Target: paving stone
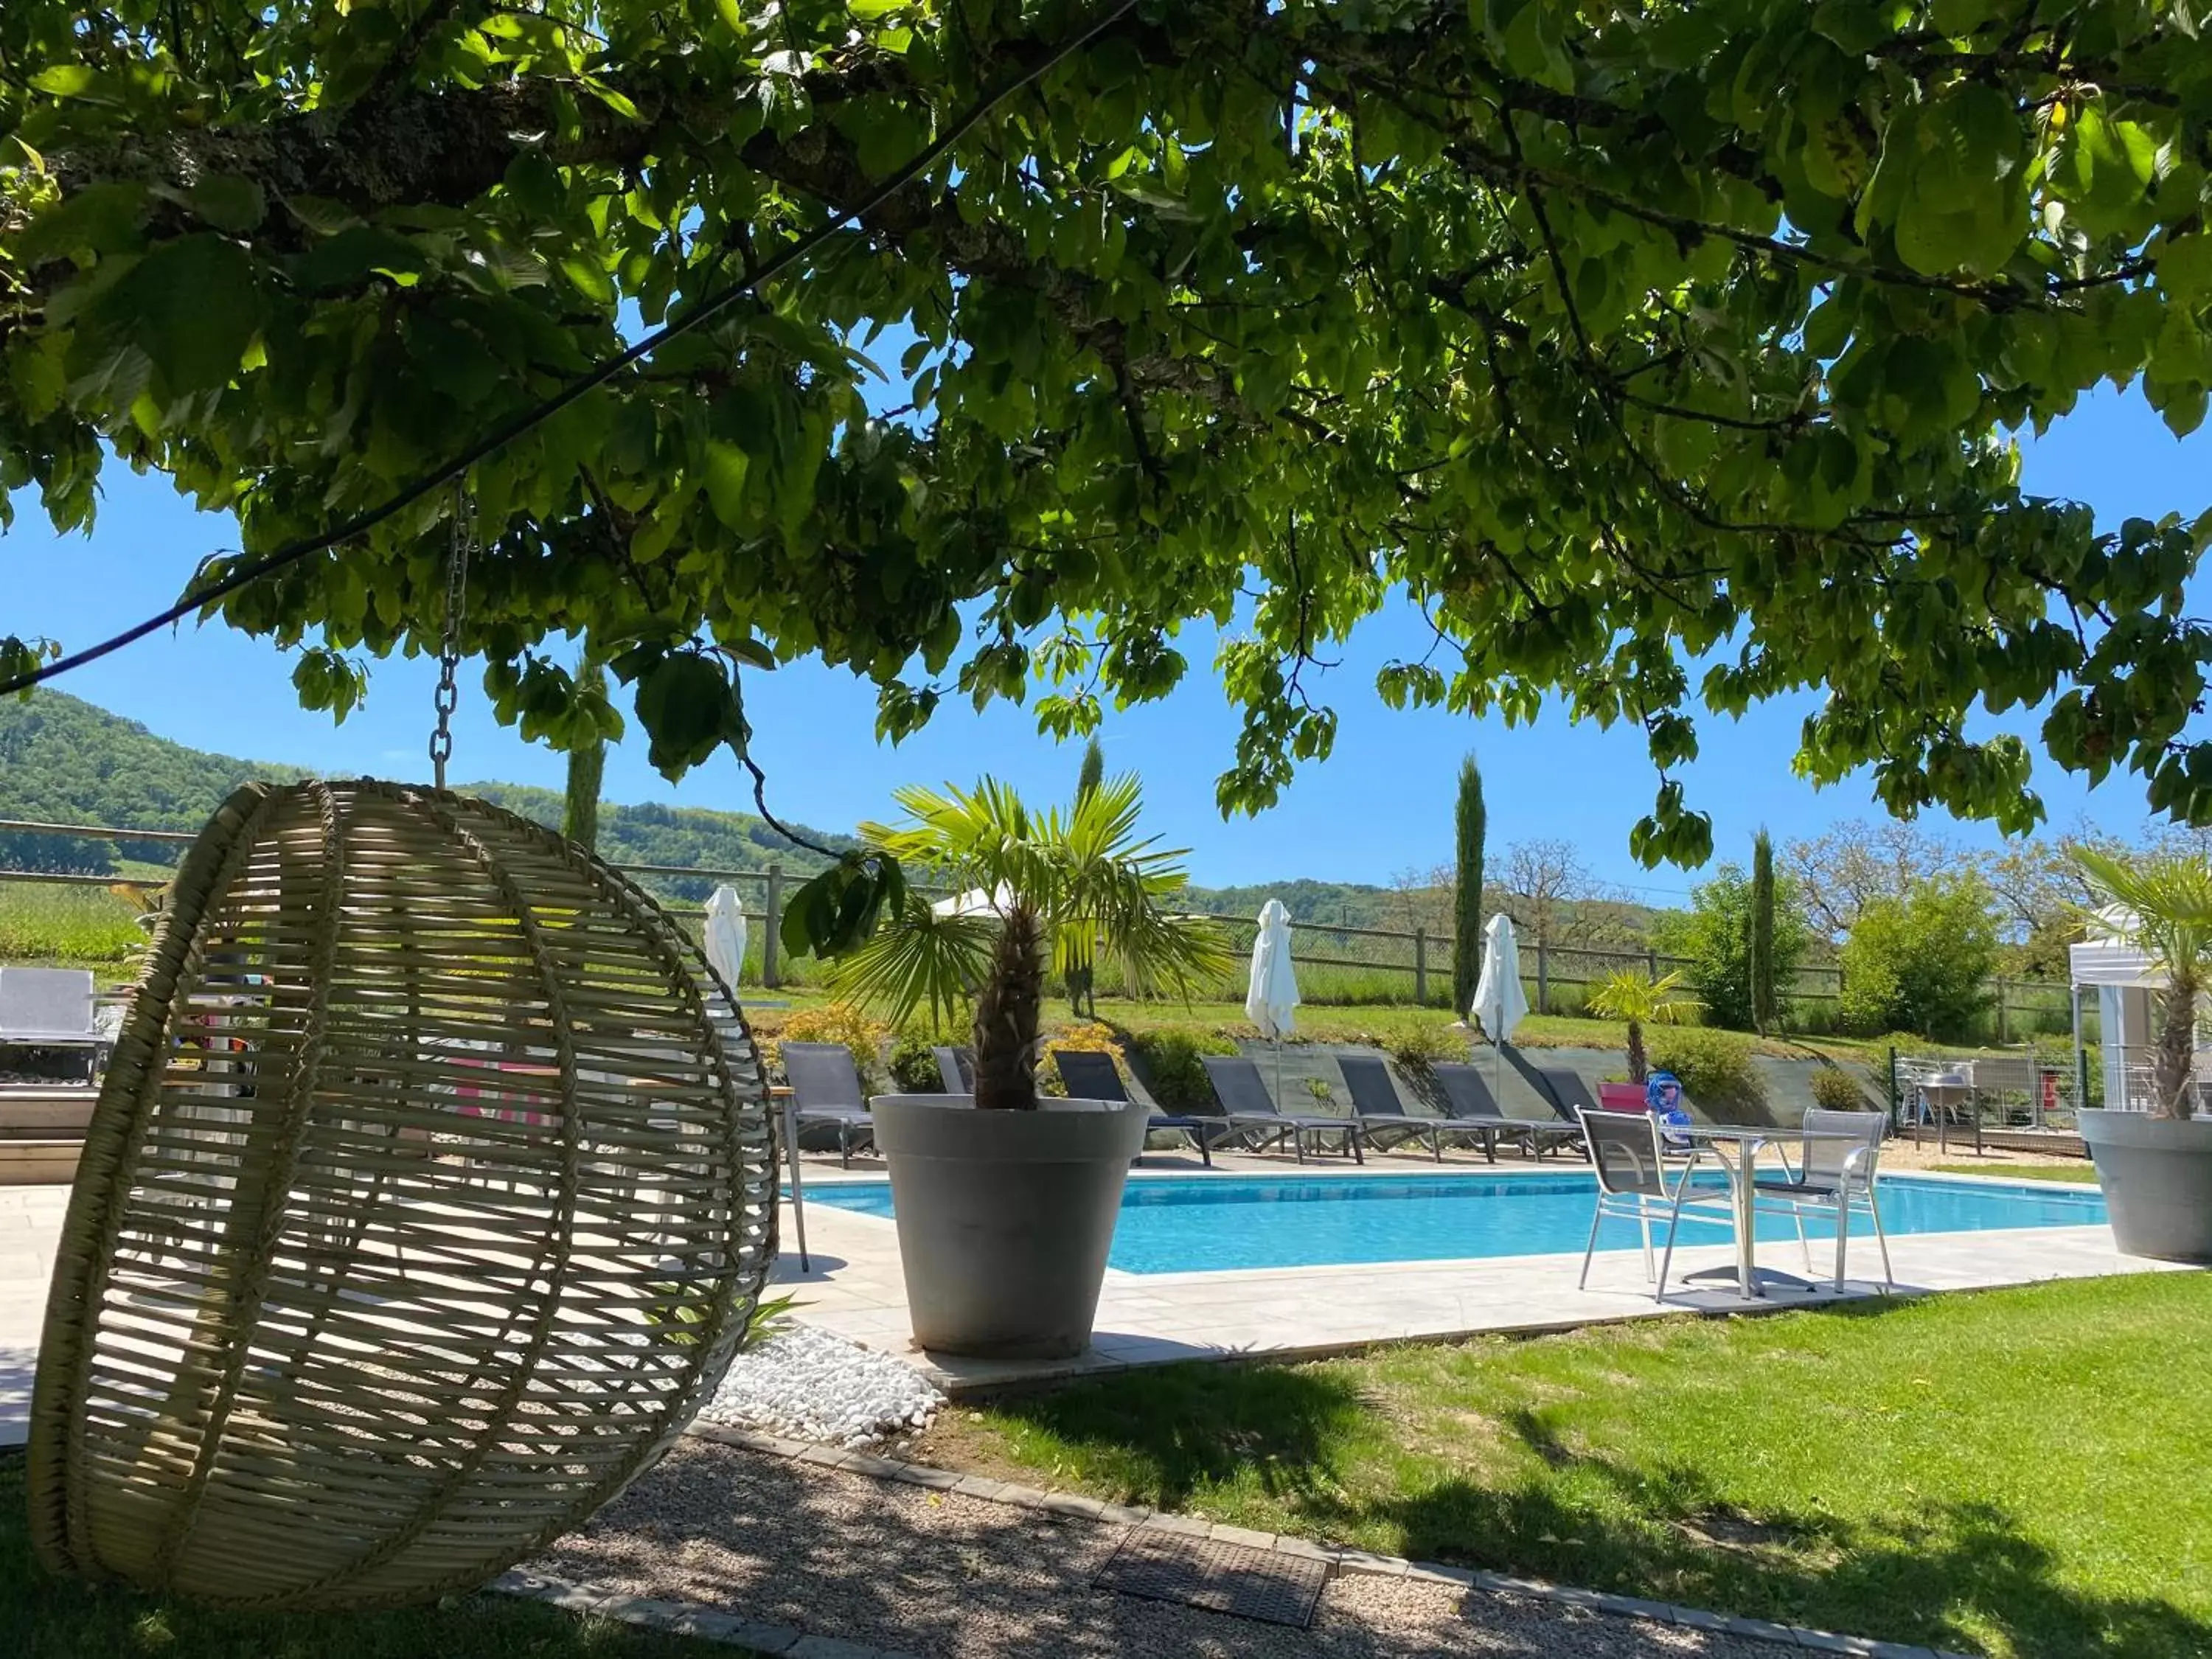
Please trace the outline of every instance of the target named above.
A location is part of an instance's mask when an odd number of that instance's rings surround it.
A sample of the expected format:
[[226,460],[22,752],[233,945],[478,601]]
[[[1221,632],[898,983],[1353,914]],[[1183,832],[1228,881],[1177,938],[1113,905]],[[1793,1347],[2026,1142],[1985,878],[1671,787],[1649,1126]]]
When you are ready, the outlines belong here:
[[1726,1632],[1732,1622],[1729,1616],[1703,1609],[1690,1607],[1676,1604],[1671,1607],[1674,1623],[1686,1628],[1718,1632]]
[[801,1639],[802,1632],[788,1626],[766,1623],[708,1607],[690,1607],[667,1626],[672,1632],[744,1648],[755,1652],[774,1656],[785,1654]]
[[1404,1559],[1380,1554],[1354,1548],[1342,1547],[1333,1552],[1341,1570],[1384,1577],[1403,1577],[1409,1571],[1410,1563]]
[[1792,1627],[1799,1646],[1814,1650],[1863,1656],[1871,1655],[1882,1644],[1868,1638],[1800,1627]]
[[1308,1540],[1287,1534],[1279,1535],[1273,1547],[1276,1553],[1322,1561],[1334,1567],[1339,1561],[1339,1552],[1332,1547],[1318,1544]]
[[1009,1482],[1002,1485],[996,1495],[996,1501],[1024,1509],[1035,1510],[1042,1508],[1047,1494],[1043,1490]]
[[975,1475],[968,1475],[961,1478],[952,1489],[963,1494],[981,1499],[996,1499],[1006,1483]]
[[1261,1550],[1271,1550],[1278,1535],[1272,1532],[1260,1531],[1215,1522],[1211,1535],[1214,1540]]
[[1146,1506],[1125,1506],[1103,1503],[1095,1518],[1105,1524],[1118,1526],[1133,1526],[1140,1524],[1155,1511]]
[[958,1486],[963,1477],[953,1472],[914,1464],[902,1464],[891,1478],[903,1483],[939,1490],[950,1490]]
[[1104,1507],[1098,1500],[1074,1493],[1054,1492],[1046,1493],[1039,1507],[1047,1513],[1067,1518],[1094,1520],[1102,1519]]
[[1476,1576],[1474,1570],[1440,1564],[1415,1562],[1409,1565],[1406,1577],[1417,1581],[1442,1583],[1470,1588],[1474,1585]]
[[795,1455],[799,1462],[828,1468],[835,1468],[842,1463],[849,1454],[844,1449],[823,1445],[810,1445]]
[[1793,1627],[1770,1621],[1747,1618],[1736,1617],[1729,1619],[1725,1626],[1729,1633],[1753,1639],[1767,1641],[1794,1647],[1798,1644]]
[[1673,1623],[1673,1610],[1668,1604],[1647,1599],[1607,1593],[1596,1593],[1595,1604],[1603,1611],[1618,1616],[1638,1618],[1657,1622]]
[[690,1611],[689,1603],[647,1596],[613,1595],[598,1604],[593,1610],[596,1616],[632,1625],[654,1628],[672,1628],[675,1620]]
[[850,1452],[837,1467],[847,1471],[876,1479],[894,1479],[902,1465],[895,1460],[884,1459],[857,1452]]

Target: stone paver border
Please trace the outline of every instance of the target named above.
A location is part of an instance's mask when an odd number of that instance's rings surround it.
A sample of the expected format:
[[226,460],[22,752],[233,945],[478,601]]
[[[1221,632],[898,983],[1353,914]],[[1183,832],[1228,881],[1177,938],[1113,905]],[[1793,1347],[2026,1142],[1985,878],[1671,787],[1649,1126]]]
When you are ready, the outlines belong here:
[[[1970,1656],[1817,1630],[1437,1563],[1414,1560],[1213,1522],[1197,1517],[1110,1504],[1079,1493],[1052,1492],[867,1453],[696,1421],[686,1433],[718,1443],[875,1479],[946,1491],[1066,1520],[1145,1527],[1322,1561],[1332,1574],[1357,1573],[1411,1578],[1578,1607],[1597,1613],[1771,1642],[1783,1646],[1875,1659],[1972,1659]],[[664,1622],[659,1609],[678,1608],[689,1617],[726,1622],[738,1629],[714,1639],[744,1643],[792,1659],[905,1659],[857,1644],[836,1643],[678,1603],[617,1595],[514,1571],[489,1588],[531,1595],[601,1616],[709,1636],[709,1629]],[[743,1629],[793,1638],[781,1648],[738,1633]],[[545,1589],[515,1589],[508,1580],[521,1580]]]

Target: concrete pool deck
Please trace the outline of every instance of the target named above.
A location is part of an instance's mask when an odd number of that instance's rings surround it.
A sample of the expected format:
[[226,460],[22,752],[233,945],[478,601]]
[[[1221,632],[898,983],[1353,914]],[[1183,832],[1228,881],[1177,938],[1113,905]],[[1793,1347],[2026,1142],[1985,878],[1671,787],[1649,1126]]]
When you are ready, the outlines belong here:
[[[1017,1364],[921,1354],[912,1347],[894,1222],[812,1203],[805,1208],[812,1270],[801,1272],[787,1205],[775,1284],[799,1297],[795,1317],[920,1365],[951,1393],[1194,1358],[1315,1355],[1394,1340],[1555,1329],[1684,1311],[1738,1312],[1747,1307],[1727,1285],[1671,1286],[1666,1304],[1654,1305],[1636,1251],[1601,1251],[1587,1291],[1577,1290],[1580,1253],[1456,1261],[1137,1275],[1109,1269],[1100,1303],[1094,1351],[1078,1361]],[[1926,1292],[2166,1269],[2168,1265],[2120,1255],[2104,1225],[1898,1237],[1890,1244],[1900,1291]],[[22,1442],[53,1255],[70,1189],[62,1186],[0,1187],[0,1446]],[[1439,1172],[1426,1158],[1376,1156],[1363,1170],[1333,1159],[1301,1167],[1283,1158],[1217,1157],[1222,1174],[1380,1177]],[[1579,1169],[1562,1160],[1534,1164],[1510,1158],[1493,1166],[1454,1159],[1443,1172],[1504,1176]],[[817,1188],[842,1179],[879,1180],[882,1168],[860,1159],[848,1176],[833,1158],[808,1158],[805,1180]],[[1678,1249],[1677,1275],[1729,1267],[1733,1248],[1724,1243]],[[1146,1176],[1208,1178],[1194,1159],[1155,1154],[1146,1159]],[[1854,1240],[1850,1297],[1877,1294],[1876,1282],[1857,1275],[1877,1259],[1870,1241]],[[1798,1273],[1803,1266],[1794,1245],[1760,1244],[1761,1265]],[[1776,1294],[1775,1307],[1822,1305],[1838,1299],[1830,1291]],[[1815,1272],[1826,1255],[1814,1237]]]
[[[1581,1252],[1449,1261],[1139,1274],[1108,1269],[1091,1353],[1072,1361],[991,1362],[917,1352],[912,1342],[893,1221],[811,1202],[805,1207],[811,1270],[801,1272],[787,1205],[775,1285],[798,1298],[793,1317],[915,1364],[951,1394],[1186,1360],[1322,1355],[1389,1341],[1547,1330],[1689,1312],[1769,1311],[1735,1295],[1732,1276],[1685,1285],[1671,1280],[1665,1304],[1655,1304],[1637,1250],[1601,1250],[1592,1266],[1589,1290],[1577,1289]],[[1888,1241],[1899,1293],[1915,1294],[2159,1270],[2172,1265],[2120,1255],[2106,1225],[1897,1236]],[[1436,1164],[1425,1158],[1372,1156],[1364,1170],[1334,1160],[1300,1166],[1285,1158],[1216,1156],[1217,1174],[1374,1178],[1443,1172],[1478,1177],[1565,1173],[1584,1167],[1560,1161]],[[1820,1274],[1832,1260],[1812,1223],[1814,1272],[1807,1275],[1796,1245],[1759,1242],[1759,1266],[1812,1280],[1813,1289],[1777,1288],[1765,1301],[1773,1308],[1831,1305],[1840,1299]],[[1677,1249],[1674,1278],[1733,1268],[1734,1246],[1727,1243]],[[1853,1238],[1846,1299],[1881,1294],[1880,1279],[1864,1276],[1880,1260],[1872,1238]],[[1207,1180],[1194,1160],[1150,1155],[1140,1176]],[[810,1163],[805,1178],[816,1189],[842,1180],[881,1180],[880,1167],[842,1171]]]

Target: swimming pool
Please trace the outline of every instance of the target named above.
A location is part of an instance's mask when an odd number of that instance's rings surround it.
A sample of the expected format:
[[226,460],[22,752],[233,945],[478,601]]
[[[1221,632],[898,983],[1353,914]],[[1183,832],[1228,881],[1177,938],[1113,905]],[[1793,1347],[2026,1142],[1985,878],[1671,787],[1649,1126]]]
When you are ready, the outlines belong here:
[[[1501,1256],[1582,1251],[1588,1235],[1596,1191],[1589,1174],[1562,1173],[1504,1176],[1133,1177],[1127,1187],[1110,1256],[1112,1267],[1139,1274]],[[2092,1190],[1884,1176],[1880,1184],[1885,1227],[1893,1235],[2102,1224],[2107,1218],[2101,1195]],[[807,1201],[884,1218],[893,1212],[888,1181],[810,1184]],[[1638,1242],[1633,1223],[1607,1221],[1599,1247],[1627,1249]],[[1725,1242],[1725,1226],[1685,1222],[1682,1244]],[[1759,1239],[1796,1239],[1788,1216],[1762,1216]],[[1825,1216],[1808,1219],[1811,1236],[1833,1237]],[[1873,1232],[1869,1219],[1854,1218],[1853,1237]]]

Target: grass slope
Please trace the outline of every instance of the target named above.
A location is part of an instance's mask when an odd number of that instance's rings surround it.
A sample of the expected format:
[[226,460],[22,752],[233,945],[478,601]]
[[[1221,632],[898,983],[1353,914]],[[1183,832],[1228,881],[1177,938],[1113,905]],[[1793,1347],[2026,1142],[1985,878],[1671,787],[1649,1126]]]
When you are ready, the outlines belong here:
[[1524,1340],[1494,1339],[1293,1366],[1194,1364],[1139,1371],[945,1416],[920,1448],[933,1461],[1228,1522],[1881,1638],[2033,1659],[2175,1659],[2212,1653],[2212,1485],[2204,1478],[2212,1401],[2212,1276],[2160,1273],[1739,1320],[1648,1322]]

